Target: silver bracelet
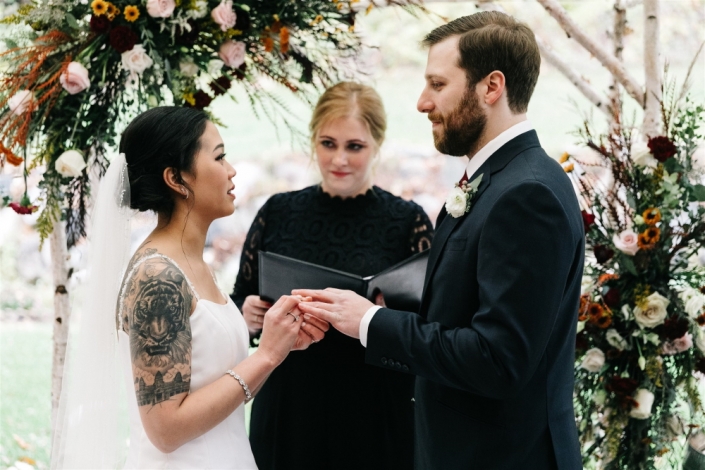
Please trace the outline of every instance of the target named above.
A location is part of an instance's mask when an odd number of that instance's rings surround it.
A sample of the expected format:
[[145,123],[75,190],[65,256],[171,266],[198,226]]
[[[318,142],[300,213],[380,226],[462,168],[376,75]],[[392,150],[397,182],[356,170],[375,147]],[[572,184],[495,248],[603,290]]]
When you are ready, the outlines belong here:
[[225,373],[233,377],[242,387],[244,391],[245,395],[245,403],[249,402],[253,397],[250,390],[248,386],[245,382],[238,374],[231,370],[229,370]]

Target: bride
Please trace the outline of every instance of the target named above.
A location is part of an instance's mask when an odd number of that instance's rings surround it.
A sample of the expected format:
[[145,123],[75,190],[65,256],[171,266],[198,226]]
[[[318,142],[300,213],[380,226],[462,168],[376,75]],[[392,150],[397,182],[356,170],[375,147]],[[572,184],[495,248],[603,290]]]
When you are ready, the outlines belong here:
[[[259,349],[248,357],[249,333],[245,322],[233,301],[221,293],[202,255],[211,221],[234,212],[234,169],[225,159],[223,140],[204,112],[188,108],[162,107],[148,110],[132,121],[121,137],[120,155],[111,165],[101,185],[94,213],[87,297],[78,327],[76,348],[70,352],[54,434],[51,468],[116,468],[124,464],[124,468],[209,468],[256,469],[246,432],[243,404],[251,400],[273,369],[283,361],[291,350],[302,349],[322,339],[329,324],[313,318],[304,323],[297,305],[305,299],[284,295],[266,314]],[[130,209],[157,212],[158,225],[128,262]],[[126,414],[129,418],[129,441],[120,420]]]

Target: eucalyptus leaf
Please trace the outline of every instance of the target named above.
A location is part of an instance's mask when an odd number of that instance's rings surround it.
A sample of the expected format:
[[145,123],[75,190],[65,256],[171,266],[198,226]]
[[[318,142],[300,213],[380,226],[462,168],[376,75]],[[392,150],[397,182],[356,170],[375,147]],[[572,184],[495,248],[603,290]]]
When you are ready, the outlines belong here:
[[76,30],[80,29],[79,25],[75,17],[70,13],[66,13],[65,16],[68,26],[72,29]]
[[638,275],[637,270],[632,259],[626,256],[623,256],[620,262],[620,264],[626,268],[630,273],[634,275]]
[[696,201],[705,202],[705,185],[699,184],[695,184],[694,186],[693,184],[693,189],[690,195],[690,200],[692,201]]

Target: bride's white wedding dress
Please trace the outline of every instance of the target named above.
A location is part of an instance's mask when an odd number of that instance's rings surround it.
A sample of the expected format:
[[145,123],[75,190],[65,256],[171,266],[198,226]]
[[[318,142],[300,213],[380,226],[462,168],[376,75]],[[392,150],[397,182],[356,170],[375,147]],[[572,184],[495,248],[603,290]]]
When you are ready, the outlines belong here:
[[[118,340],[128,398],[130,425],[130,444],[125,469],[224,469],[257,470],[246,432],[244,405],[240,406],[222,422],[201,436],[183,445],[174,452],[166,454],[161,452],[149,441],[142,424],[135,395],[128,335],[119,326]],[[249,333],[244,319],[230,298],[223,295],[225,303],[221,304],[200,298],[187,276],[181,270],[198,302],[190,318],[192,345],[190,391],[194,392],[222,377],[226,371],[248,357]],[[152,254],[144,257],[136,263],[128,277],[145,261],[157,257],[162,257],[178,268],[174,261],[161,254]]]

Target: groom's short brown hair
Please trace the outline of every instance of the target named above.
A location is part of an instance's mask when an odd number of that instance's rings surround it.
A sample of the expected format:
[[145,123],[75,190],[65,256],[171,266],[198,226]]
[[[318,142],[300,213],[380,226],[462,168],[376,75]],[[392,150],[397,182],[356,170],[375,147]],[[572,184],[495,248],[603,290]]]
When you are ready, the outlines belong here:
[[541,59],[535,36],[529,27],[506,14],[494,11],[488,11],[462,17],[436,28],[425,37],[422,43],[426,46],[432,46],[452,36],[459,35],[459,67],[465,70],[468,78],[469,86],[473,86],[496,69],[504,73],[509,107],[513,113],[525,113],[538,78]]

